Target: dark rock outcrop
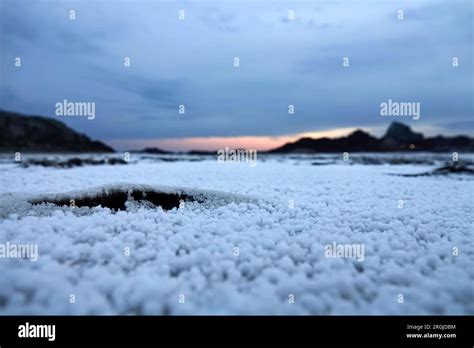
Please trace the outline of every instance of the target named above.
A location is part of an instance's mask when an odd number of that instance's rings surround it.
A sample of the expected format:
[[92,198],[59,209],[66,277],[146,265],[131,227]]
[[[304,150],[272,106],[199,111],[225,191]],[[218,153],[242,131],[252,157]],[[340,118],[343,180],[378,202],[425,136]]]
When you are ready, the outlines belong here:
[[35,116],[26,116],[21,114],[0,110],[0,152],[26,152],[45,153],[49,152],[68,153],[101,152],[115,152],[112,148],[101,142],[92,140],[86,135],[78,133],[67,126],[63,122],[50,118]]
[[317,139],[309,138],[302,138],[292,143],[288,143],[278,148],[269,151],[269,153],[325,153],[348,152],[387,152],[410,151],[444,152],[449,151],[457,151],[474,152],[474,139],[466,136],[447,137],[439,136],[430,138],[426,138],[420,133],[413,132],[410,127],[399,122],[393,122],[383,137],[378,139],[363,131],[357,130],[346,137],[342,137],[333,139],[327,138],[321,138]]
[[420,133],[413,132],[410,127],[399,122],[393,122],[389,127],[387,131],[384,136],[380,140],[380,146],[381,150],[392,151],[402,151],[407,150],[414,149],[422,143],[425,137]]
[[310,138],[302,138],[296,142],[287,144],[277,149],[271,151],[269,152],[284,153],[307,153],[330,152],[339,152],[350,151],[347,149],[352,149],[352,151],[365,152],[376,151],[378,148],[379,142],[376,138],[361,130],[358,130],[345,137],[333,139],[327,138],[314,139]]
[[163,150],[159,148],[155,147],[149,147],[137,152],[151,154],[170,154],[171,152]]

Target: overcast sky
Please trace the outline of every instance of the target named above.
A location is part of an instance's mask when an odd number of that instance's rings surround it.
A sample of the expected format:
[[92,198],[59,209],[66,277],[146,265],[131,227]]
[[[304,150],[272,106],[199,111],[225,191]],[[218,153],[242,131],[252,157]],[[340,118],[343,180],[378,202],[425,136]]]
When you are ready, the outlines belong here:
[[[60,118],[75,129],[120,148],[138,147],[156,144],[171,148],[206,148],[207,137],[237,139],[271,139],[275,142],[304,133],[333,134],[354,128],[364,128],[380,135],[390,122],[397,119],[429,134],[474,134],[473,0],[419,1],[278,1],[204,1],[36,1],[0,0],[0,108],[8,110],[57,118],[54,105],[64,100],[96,103],[96,116],[93,121],[86,118]],[[421,119],[380,117],[380,103],[389,100],[421,103]],[[177,113],[180,103],[186,106],[186,115]],[[295,114],[288,115],[288,104],[295,104]],[[459,67],[452,67],[452,57],[459,57]],[[21,68],[15,67],[15,57],[21,57]],[[294,10],[295,20],[288,19],[288,10]],[[185,10],[185,20],[179,20],[179,10]],[[130,57],[130,67],[124,67],[124,57]],[[234,57],[240,57],[240,67],[234,67]],[[349,67],[343,67],[343,57],[349,57]],[[399,10],[404,10],[404,20],[398,20]],[[74,10],[76,19],[70,20],[70,10]],[[212,146],[223,146],[217,141]]]

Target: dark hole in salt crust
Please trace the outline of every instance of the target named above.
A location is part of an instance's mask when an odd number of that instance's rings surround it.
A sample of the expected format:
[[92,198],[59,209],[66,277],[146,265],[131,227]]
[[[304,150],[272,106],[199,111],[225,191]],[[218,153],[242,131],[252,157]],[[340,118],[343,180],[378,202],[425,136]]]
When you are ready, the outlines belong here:
[[455,165],[448,165],[435,169],[430,172],[421,173],[413,174],[390,174],[393,175],[405,177],[414,177],[431,176],[435,176],[453,174],[463,174],[474,175],[474,169],[468,167],[463,165],[453,164]]
[[30,159],[21,164],[23,167],[38,166],[60,168],[69,168],[87,165],[125,165],[128,163],[124,160],[119,158],[113,158],[103,159],[97,160],[89,158],[79,158],[75,157],[63,161],[59,160],[39,159]]
[[55,200],[47,200],[30,202],[34,204],[51,203],[60,206],[71,206],[71,200],[73,200],[76,207],[93,207],[100,206],[109,208],[115,210],[126,210],[125,203],[132,198],[136,201],[148,201],[156,206],[160,206],[165,210],[169,210],[179,207],[181,201],[197,201],[194,197],[184,194],[177,194],[149,191],[134,190],[132,191],[114,191],[107,194],[103,193],[96,196],[76,198],[72,197]]

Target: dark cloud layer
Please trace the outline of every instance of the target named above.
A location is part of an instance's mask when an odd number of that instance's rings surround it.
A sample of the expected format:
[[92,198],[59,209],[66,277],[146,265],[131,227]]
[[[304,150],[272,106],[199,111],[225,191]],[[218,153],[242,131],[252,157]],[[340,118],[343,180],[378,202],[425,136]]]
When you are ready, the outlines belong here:
[[[79,2],[52,0],[38,2],[0,0],[0,108],[54,117],[54,104],[63,100],[96,102],[97,115],[94,121],[78,118],[63,120],[82,131],[102,139],[118,139],[259,135],[273,136],[348,127],[384,127],[393,120],[379,116],[379,104],[388,99],[421,103],[421,119],[414,125],[450,133],[474,133],[473,114],[473,8],[471,0],[382,2],[373,0],[340,2],[328,1],[203,1],[83,1]],[[289,117],[287,110],[289,104],[295,104],[296,114]],[[22,57],[22,68],[14,68],[14,57]],[[452,57],[459,57],[460,67],[452,68]],[[179,104],[186,105],[186,115],[178,115]],[[131,57],[131,67],[123,67],[124,57]],[[342,67],[343,57],[350,57],[350,67]],[[404,9],[405,20],[396,19],[399,9]],[[76,10],[76,20],[69,20],[69,10]],[[240,57],[240,68],[233,68],[233,59]],[[288,10],[295,11],[295,20],[288,20]],[[185,20],[179,20],[178,12],[185,9]]]

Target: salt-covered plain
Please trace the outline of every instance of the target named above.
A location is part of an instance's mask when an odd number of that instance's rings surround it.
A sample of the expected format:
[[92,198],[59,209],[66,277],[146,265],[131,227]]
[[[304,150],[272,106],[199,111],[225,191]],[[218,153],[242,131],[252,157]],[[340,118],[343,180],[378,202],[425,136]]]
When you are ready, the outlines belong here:
[[[0,244],[29,244],[38,246],[37,262],[24,258],[0,257],[0,314],[456,314],[474,314],[474,176],[465,174],[413,177],[390,175],[428,172],[437,167],[442,159],[437,159],[404,165],[347,163],[326,158],[298,158],[270,156],[259,160],[255,167],[245,163],[219,163],[212,157],[198,157],[194,160],[175,160],[132,159],[128,165],[105,165],[58,168],[35,166],[25,167],[7,160],[0,163]],[[168,192],[201,193],[207,202],[187,201],[178,208],[167,210],[146,203],[128,202],[126,210],[115,211],[101,207],[62,207],[48,203],[33,205],[26,202],[58,196],[75,198],[83,194],[95,194],[105,187],[127,187],[127,185],[144,185]],[[363,245],[364,257],[327,257],[327,245]]]

